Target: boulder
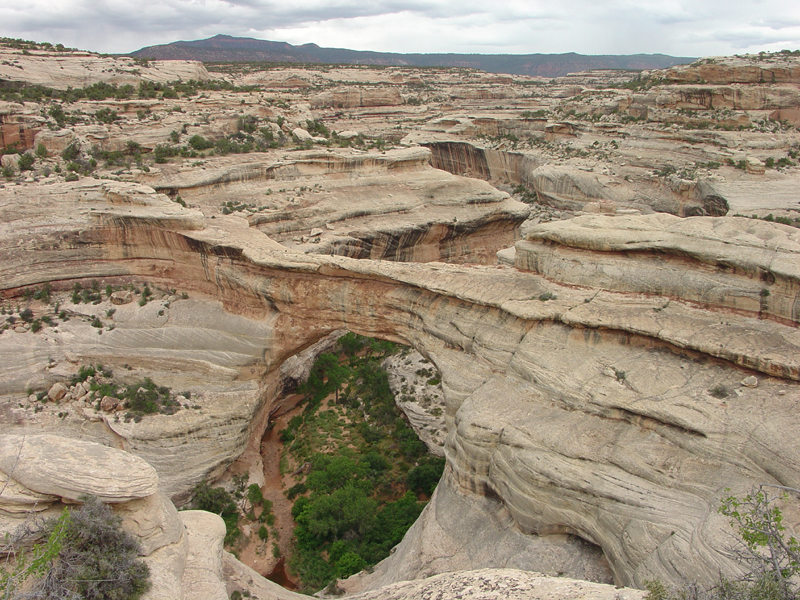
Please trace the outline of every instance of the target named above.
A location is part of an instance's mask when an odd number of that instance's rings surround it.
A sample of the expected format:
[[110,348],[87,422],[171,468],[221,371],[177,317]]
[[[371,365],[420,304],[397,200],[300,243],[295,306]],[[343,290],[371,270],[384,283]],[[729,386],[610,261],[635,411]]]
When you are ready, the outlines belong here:
[[299,127],[292,130],[292,134],[298,141],[302,143],[302,142],[313,141],[313,136],[307,131]]
[[68,391],[67,386],[60,382],[56,382],[49,390],[47,396],[52,401],[58,401],[65,397]]
[[112,293],[110,299],[112,304],[117,305],[123,305],[132,302],[133,298],[133,292],[129,290],[124,290],[122,291],[117,291]]
[[103,396],[100,403],[100,407],[103,411],[107,412],[111,412],[117,409],[118,405],[120,404],[120,400],[117,397]]
[[741,385],[746,386],[744,387],[754,388],[758,387],[759,383],[758,378],[754,376],[750,376],[741,381]]
[[0,470],[30,490],[36,492],[60,497],[67,501],[78,501],[83,495],[95,495],[102,501],[108,503],[124,502],[152,495],[158,491],[158,477],[154,469],[142,459],[128,453],[96,443],[64,438],[46,434],[29,436],[15,435],[0,435]]
[[19,154],[4,154],[0,159],[0,166],[13,170],[18,170],[18,165],[21,155]]
[[748,173],[757,174],[765,174],[765,165],[762,161],[755,157],[750,156],[746,160],[746,169]]

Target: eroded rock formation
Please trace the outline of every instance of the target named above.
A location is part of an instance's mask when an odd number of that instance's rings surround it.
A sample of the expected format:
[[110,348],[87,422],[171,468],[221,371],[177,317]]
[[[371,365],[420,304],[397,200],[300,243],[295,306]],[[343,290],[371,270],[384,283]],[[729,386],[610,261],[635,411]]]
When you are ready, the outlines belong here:
[[233,197],[249,207],[242,212],[254,227],[293,250],[307,253],[340,255],[361,258],[423,262],[442,260],[450,262],[494,262],[494,253],[515,241],[518,227],[529,213],[530,208],[483,182],[451,175],[429,167],[430,152],[418,147],[381,153],[327,152],[309,152],[276,161],[237,161],[235,165],[223,163],[217,169],[161,174],[147,179],[156,189],[175,194],[209,212],[217,209],[221,197]]
[[[381,262],[291,253],[235,216],[204,220],[151,192],[146,206],[115,201],[113,191],[85,203],[83,223],[53,222],[49,253],[36,253],[9,241],[8,257],[32,265],[26,271],[7,263],[15,289],[52,280],[56,285],[71,268],[105,278],[143,276],[220,298],[228,310],[262,321],[266,329],[263,357],[256,361],[265,370],[266,399],[281,362],[337,328],[412,344],[434,363],[441,374],[446,403],[448,475],[461,491],[499,496],[520,530],[530,534],[573,533],[602,547],[618,582],[637,585],[654,576],[670,581],[686,575],[703,582],[736,569],[723,550],[727,525],[715,508],[726,487],[740,493],[759,481],[798,486],[798,460],[791,446],[800,375],[797,329],[797,241],[792,228],[740,219],[692,219],[693,235],[670,234],[663,217],[595,217],[541,226],[529,237],[560,242],[543,246],[536,261],[529,261],[528,242],[519,242],[518,264],[549,276],[507,268]],[[654,286],[636,277],[637,259],[604,269],[610,280],[574,281],[568,270],[552,268],[562,245],[577,255],[572,264],[603,262],[616,243],[640,256],[660,285]],[[712,277],[737,290],[753,277],[759,282],[736,296],[704,293],[692,280]],[[89,269],[86,255],[70,249],[76,225],[95,253]],[[150,427],[165,456],[174,438],[159,436],[155,420]],[[655,250],[675,254],[677,263],[647,257]],[[267,403],[251,411],[253,422],[264,423]],[[155,462],[166,480],[176,477],[167,464]],[[745,387],[740,382],[755,374],[759,387]],[[24,239],[26,229],[17,226],[10,239]],[[724,231],[726,243],[710,243]]]
[[[110,125],[83,124],[39,134],[46,150],[59,153],[75,142],[85,151],[147,151],[196,134],[228,141],[261,119],[263,142],[315,129],[313,120],[330,119],[345,141],[371,137],[373,149],[280,148],[249,155],[212,156],[181,147],[189,160],[99,168],[94,178],[66,181],[67,163],[53,156],[0,191],[0,291],[8,306],[46,284],[62,295],[76,284],[158,285],[159,297],[142,303],[102,297],[98,304],[62,304],[72,317],[35,332],[32,324],[16,322],[0,336],[4,434],[49,433],[124,449],[156,470],[159,488],[130,502],[169,504],[160,493],[180,501],[199,479],[217,476],[245,450],[255,451],[280,391],[293,376],[284,361],[340,329],[409,344],[435,365],[443,386],[447,468],[442,486],[422,518],[374,578],[354,581],[351,592],[463,568],[507,566],[558,572],[640,586],[648,579],[709,583],[721,573],[734,576],[740,568],[727,553],[728,525],[717,509],[722,494],[744,494],[757,482],[800,487],[800,458],[793,442],[800,398],[798,233],[788,225],[723,215],[744,210],[763,216],[772,211],[790,222],[796,208],[795,129],[763,120],[773,111],[796,107],[794,92],[756,88],[735,93],[750,107],[710,112],[716,96],[696,85],[654,83],[647,90],[596,89],[596,77],[554,83],[546,98],[523,94],[529,81],[486,82],[482,76],[451,72],[432,94],[434,74],[397,72],[374,75],[399,88],[404,103],[386,107],[353,102],[349,113],[322,105],[312,110],[305,81],[332,87],[340,73],[299,76],[295,69],[275,77],[286,81],[284,101],[265,103],[258,94],[180,99],[186,113],[170,110],[163,98],[147,102],[147,108],[165,113],[157,124],[140,121],[141,101],[113,104],[125,115]],[[177,412],[128,422],[72,385],[43,411],[30,394],[70,380],[81,364],[106,363],[132,381],[146,373],[192,396]],[[502,265],[491,264],[494,251],[512,243],[529,209],[493,187],[463,175],[526,188],[525,200],[559,206],[571,220],[527,224],[525,239],[503,252]],[[217,552],[217,541],[205,540],[195,556],[207,563],[208,595],[221,595],[219,559],[242,581],[252,575]],[[167,598],[184,596],[182,551],[169,542],[157,579]],[[463,504],[497,552],[479,552],[472,532],[455,527],[448,509]],[[18,481],[17,497],[57,502],[63,489],[27,489]],[[600,548],[610,571],[574,558],[588,543]],[[434,580],[392,588],[413,596]],[[12,109],[25,123],[37,123],[39,111]],[[387,151],[387,139],[428,145]],[[499,93],[510,108],[496,108]],[[720,86],[739,86],[726,75]],[[0,467],[8,475],[8,451]]]

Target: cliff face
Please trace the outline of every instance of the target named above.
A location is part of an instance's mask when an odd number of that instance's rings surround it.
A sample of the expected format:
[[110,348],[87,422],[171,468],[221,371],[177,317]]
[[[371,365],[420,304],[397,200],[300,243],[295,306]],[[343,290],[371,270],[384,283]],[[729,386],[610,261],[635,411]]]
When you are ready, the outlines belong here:
[[[547,275],[508,268],[383,262],[288,252],[235,216],[204,220],[142,187],[134,195],[108,182],[104,195],[83,196],[70,224],[61,208],[50,212],[48,251],[23,244],[24,227],[7,228],[5,292],[50,280],[57,286],[73,273],[89,273],[108,279],[137,276],[220,299],[227,310],[262,323],[261,357],[252,364],[264,370],[263,402],[250,409],[253,431],[263,427],[283,361],[337,328],[411,344],[436,364],[441,374],[446,403],[448,477],[462,493],[499,497],[519,530],[526,533],[572,533],[601,547],[618,582],[640,585],[652,576],[675,582],[685,575],[703,582],[737,570],[724,553],[727,525],[715,509],[726,488],[741,494],[756,482],[800,486],[800,458],[791,442],[800,392],[800,339],[797,335],[797,238],[792,228],[740,219],[691,220],[691,236],[673,232],[664,217],[586,217],[566,224],[542,225],[518,248],[518,266]],[[21,204],[6,190],[6,206],[41,224],[44,205]],[[588,280],[564,265],[591,264],[604,272]],[[165,456],[177,451],[170,437],[153,433]],[[160,461],[161,476],[180,486],[181,476]],[[621,248],[633,253],[635,260],[614,262]],[[640,278],[639,271],[650,270],[650,280]],[[194,427],[208,427],[197,417]]]
[[[159,491],[181,501],[198,481],[221,474],[244,451],[255,452],[282,389],[295,378],[285,362],[334,331],[344,330],[411,344],[440,370],[444,399],[446,473],[434,500],[393,556],[352,591],[454,569],[511,566],[640,585],[647,579],[708,581],[738,572],[727,553],[728,525],[716,511],[721,495],[746,493],[755,482],[799,487],[800,460],[794,444],[800,396],[798,229],[725,214],[738,213],[796,222],[798,131],[770,115],[797,112],[796,82],[739,84],[729,72],[714,83],[666,82],[664,72],[645,82],[593,74],[553,83],[454,70],[336,69],[310,72],[294,69],[229,74],[232,81],[261,89],[207,91],[63,105],[69,119],[59,124],[45,103],[7,103],[0,107],[4,124],[42,129],[34,139],[50,153],[0,187],[0,295],[7,315],[47,282],[60,294],[65,315],[36,332],[17,317],[0,334],[0,420],[5,434],[48,432],[75,439],[94,440],[144,458],[157,470]],[[175,390],[191,391],[178,412],[128,422],[71,386],[67,401],[40,403],[30,394],[70,380],[81,364],[106,364],[128,384],[150,376]],[[142,303],[74,303],[67,299],[76,282],[84,286],[154,287],[158,296]],[[91,56],[62,56],[75,62],[64,74],[104,82],[112,63],[138,82],[160,70]],[[42,70],[11,67],[23,81],[40,82]],[[524,192],[524,205],[488,183]],[[74,165],[60,154],[74,143],[81,151]],[[244,581],[253,575],[230,559],[229,565]],[[197,152],[194,135],[218,145]],[[792,527],[797,508],[791,499],[786,522]],[[308,89],[324,94],[312,110]],[[599,88],[610,81],[637,89]],[[200,543],[217,553],[219,539]],[[118,111],[110,124],[99,110]],[[161,575],[184,568],[178,559]],[[503,246],[501,267],[492,254]]]
[[422,144],[431,149],[432,155],[431,162],[432,166],[449,172],[491,181],[500,180],[515,184],[528,183],[529,173],[539,166],[535,157],[518,152],[510,152],[499,150],[487,149],[464,142],[454,142],[430,142]]
[[615,177],[606,170],[596,173],[591,169],[541,163],[536,154],[492,149],[465,142],[449,141],[424,142],[432,151],[431,165],[452,173],[526,188],[539,204],[572,211],[603,212],[615,212],[619,209],[630,209],[644,213],[665,212],[680,216],[725,215],[729,209],[728,203],[709,180],[687,181],[672,176],[664,181],[632,183]]
[[776,54],[770,54],[762,53],[762,56],[734,57],[717,57],[701,59],[690,64],[672,67],[665,70],[664,76],[669,82],[684,83],[693,83],[701,80],[713,84],[720,84],[739,83],[743,84],[800,83],[800,67],[792,56],[780,53]]
[[241,211],[251,225],[294,251],[384,260],[427,262],[440,260],[450,262],[493,263],[495,252],[516,242],[518,228],[531,209],[484,182],[453,175],[430,167],[431,152],[418,147],[379,153],[328,152],[311,151],[289,159],[251,161],[245,164],[221,161],[218,167],[201,172],[169,172],[146,178],[155,188],[199,205],[210,212],[233,197],[241,202],[251,199],[268,205]]
[[21,82],[65,90],[70,87],[81,88],[101,81],[111,84],[123,85],[128,84],[137,85],[142,81],[165,82],[179,80],[207,80],[209,75],[202,63],[195,61],[157,61],[138,63],[133,59],[104,57],[87,52],[74,51],[56,52],[40,50],[22,52],[4,47],[0,49],[0,80],[8,82]]

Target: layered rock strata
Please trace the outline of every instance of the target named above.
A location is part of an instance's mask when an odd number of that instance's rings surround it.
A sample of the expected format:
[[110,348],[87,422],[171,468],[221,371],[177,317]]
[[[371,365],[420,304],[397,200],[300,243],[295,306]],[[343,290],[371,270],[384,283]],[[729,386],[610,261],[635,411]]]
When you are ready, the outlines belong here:
[[[696,229],[690,238],[666,231],[663,217],[600,217],[533,232],[532,238],[556,240],[581,256],[573,264],[605,260],[597,234],[641,254],[669,247],[671,254],[696,260],[647,262],[663,281],[657,289],[630,289],[627,262],[607,267],[611,283],[573,281],[569,270],[541,268],[548,277],[509,268],[382,262],[288,252],[238,217],[203,218],[143,189],[138,203],[114,201],[114,193],[84,197],[71,222],[50,209],[48,221],[40,214],[49,204],[13,206],[34,223],[50,223],[47,252],[22,242],[29,233],[24,226],[7,229],[5,293],[49,281],[59,286],[67,273],[90,273],[103,278],[142,276],[221,299],[227,310],[261,321],[268,330],[262,356],[266,403],[256,411],[254,422],[265,423],[271,386],[282,361],[338,328],[411,344],[436,365],[442,379],[446,407],[448,476],[463,493],[498,496],[523,534],[574,534],[601,547],[618,582],[640,586],[647,579],[708,581],[737,569],[724,550],[728,525],[715,509],[726,488],[743,494],[754,482],[798,486],[800,457],[792,449],[800,373],[796,313],[795,265],[798,252],[795,230],[771,224],[732,219],[687,221]],[[757,277],[770,294],[759,293],[759,307],[736,300],[734,309],[714,295],[674,291],[697,286],[689,274],[702,273],[707,254],[726,267],[715,274],[737,288],[760,268],[772,276]],[[544,245],[537,264],[555,265],[558,250],[560,245]],[[728,243],[694,242],[714,239],[723,230]]]
[[[574,535],[601,548],[617,583],[708,581],[739,572],[727,551],[728,525],[716,511],[721,495],[746,493],[757,482],[799,487],[800,461],[794,444],[800,381],[796,228],[721,215],[738,212],[795,222],[798,134],[787,122],[798,109],[792,57],[783,66],[752,56],[710,78],[707,61],[666,83],[662,72],[625,84],[634,89],[600,89],[603,80],[593,74],[547,85],[517,78],[493,82],[473,72],[341,69],[310,74],[295,70],[241,74],[236,83],[281,82],[272,99],[259,92],[215,92],[192,98],[83,102],[71,114],[81,122],[64,128],[31,103],[0,106],[5,124],[34,131],[50,156],[36,159],[34,170],[16,174],[19,158],[3,157],[17,182],[0,190],[0,287],[7,311],[44,282],[63,295],[76,284],[151,285],[160,287],[158,302],[64,306],[71,320],[35,332],[31,324],[9,323],[0,340],[4,433],[49,432],[123,448],[153,464],[161,492],[181,500],[199,479],[216,476],[245,449],[255,453],[279,390],[294,376],[280,365],[332,332],[341,329],[411,344],[438,368],[443,389],[447,471],[439,494],[383,572],[410,579],[453,568],[493,566],[509,552],[488,556],[446,514],[463,499],[502,510],[503,519],[476,517],[486,538],[523,556],[546,535],[556,544]],[[146,373],[177,389],[192,389],[193,406],[133,423],[90,405],[75,385],[44,409],[27,388],[69,381],[80,366],[103,361],[122,373],[132,363],[131,383]],[[263,139],[289,139],[299,127],[311,144],[374,143],[375,151],[322,149],[221,157],[192,153],[187,141],[196,134],[220,141],[255,125]],[[65,181],[68,162],[56,157],[68,147],[127,152],[130,142],[145,155],[162,144],[190,156],[190,161],[104,166],[94,173],[109,180]],[[503,266],[445,265],[436,261],[489,263],[495,249],[511,243],[527,210],[483,182],[465,180],[463,174],[527,188],[526,199],[591,214],[566,223],[529,226],[527,239],[503,253]],[[310,87],[341,88],[343,81],[388,85],[370,96],[405,103],[370,107],[371,98],[349,94],[348,109],[309,104]],[[170,548],[160,577],[178,598],[181,551]],[[207,541],[211,592],[219,595],[216,542]],[[323,141],[311,133],[320,119],[341,134]],[[403,144],[427,143],[432,153],[419,149],[382,152],[401,139]],[[113,123],[96,124],[99,107],[120,111]],[[34,72],[11,66],[23,81],[38,82]],[[428,157],[457,177],[426,167]],[[797,508],[791,499],[786,515],[790,528]]]
[[130,84],[137,85],[142,81],[163,82],[193,79],[199,81],[208,79],[209,75],[202,63],[195,61],[136,61],[130,57],[114,58],[81,51],[56,51],[38,50],[24,51],[2,47],[0,51],[0,80],[38,85],[63,90],[70,87],[81,88],[99,82],[120,85]]
[[362,258],[424,262],[439,260],[450,262],[494,262],[494,253],[515,241],[517,229],[530,212],[528,207],[483,182],[454,176],[429,167],[430,151],[419,147],[378,153],[334,151],[301,153],[289,159],[238,162],[234,167],[222,165],[216,169],[161,174],[147,179],[155,188],[200,206],[207,212],[218,211],[222,199],[232,197],[249,208],[240,211],[251,225],[295,251]]

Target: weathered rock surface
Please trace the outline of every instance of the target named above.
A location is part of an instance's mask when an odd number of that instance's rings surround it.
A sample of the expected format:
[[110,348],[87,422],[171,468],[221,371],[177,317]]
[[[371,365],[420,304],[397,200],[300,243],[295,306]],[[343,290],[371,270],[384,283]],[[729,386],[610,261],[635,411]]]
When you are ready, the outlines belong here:
[[221,517],[204,511],[182,511],[181,518],[186,530],[188,550],[187,565],[183,574],[183,593],[185,598],[206,598],[210,600],[228,600],[222,576],[222,544],[225,534],[225,524]]
[[403,353],[389,357],[383,362],[382,367],[387,371],[389,382],[397,404],[406,416],[420,440],[425,443],[430,453],[439,456],[444,456],[444,440],[446,433],[444,413],[445,406],[444,393],[437,379],[433,365],[417,352],[413,351],[407,355]]
[[142,81],[151,81],[165,83],[170,81],[195,79],[199,81],[208,79],[209,75],[202,63],[195,61],[150,61],[144,66],[127,57],[116,58],[104,57],[92,53],[76,51],[54,52],[35,50],[25,53],[21,50],[0,48],[0,78],[7,81],[22,82],[64,90],[69,87],[80,88],[93,84],[99,81],[119,85],[130,84],[137,85]]
[[343,108],[388,106],[403,105],[403,99],[398,88],[357,88],[347,87],[339,89],[335,89],[313,96],[310,101],[312,108]]
[[349,594],[370,590],[378,590],[398,582],[425,579],[439,574],[492,568],[508,568],[601,583],[613,583],[613,576],[599,548],[593,547],[579,539],[568,535],[531,536],[523,534],[515,527],[514,520],[497,498],[465,496],[454,489],[450,478],[446,475],[438,485],[433,497],[417,521],[391,555],[368,572],[359,573],[338,584]]
[[354,596],[360,600],[407,600],[431,597],[446,599],[483,600],[503,599],[518,600],[640,600],[646,596],[647,592],[557,577],[546,577],[539,574],[509,569],[488,569],[476,571],[442,574],[427,579],[394,584],[378,590]]
[[238,211],[247,217],[250,224],[294,251],[365,258],[426,262],[437,260],[452,262],[494,262],[494,252],[514,242],[516,229],[529,213],[528,207],[483,182],[452,175],[429,167],[430,153],[423,147],[377,153],[314,151],[275,161],[257,160],[238,161],[235,166],[224,163],[212,170],[164,173],[146,179],[158,190],[169,190],[208,212],[216,212],[223,201],[232,195],[253,209]]
[[125,502],[153,495],[157,492],[158,477],[155,470],[143,460],[132,455],[120,452],[95,443],[70,440],[50,435],[2,435],[0,439],[0,471],[32,491],[62,498],[67,501],[78,501],[82,495],[89,494],[97,496],[103,502]]
[[[697,218],[682,219],[669,215],[653,215],[648,217],[632,216],[618,217],[584,216],[571,220],[539,225],[528,234],[528,240],[517,243],[516,266],[568,283],[610,290],[653,294],[720,307],[729,308],[796,323],[800,318],[797,305],[797,295],[800,284],[800,267],[797,262],[800,246],[796,228],[742,218],[717,219]],[[585,249],[594,252],[592,263],[578,266],[575,260]]]
[[[200,479],[220,474],[245,449],[256,451],[278,391],[288,380],[280,365],[327,335],[342,329],[410,344],[435,365],[442,381],[446,432],[447,484],[400,548],[393,572],[415,578],[430,565],[443,570],[525,557],[550,536],[574,536],[601,547],[616,582],[641,586],[646,579],[709,581],[739,572],[726,550],[729,526],[716,510],[721,495],[746,493],[754,483],[800,486],[800,457],[795,447],[800,389],[796,228],[735,217],[679,219],[668,215],[719,215],[747,208],[749,214],[795,218],[798,132],[767,117],[796,108],[793,84],[737,84],[727,75],[719,85],[643,83],[640,90],[602,89],[576,78],[532,99],[524,82],[506,81],[502,108],[470,73],[348,70],[353,79],[374,77],[400,88],[405,105],[312,109],[295,71],[268,75],[288,82],[278,101],[267,107],[259,93],[212,93],[202,98],[104,103],[123,112],[118,122],[100,125],[85,122],[41,138],[56,149],[71,143],[123,152],[129,141],[141,144],[144,155],[159,144],[186,144],[191,135],[243,140],[239,126],[267,128],[276,139],[314,118],[374,143],[373,151],[319,149],[305,154],[280,147],[262,155],[198,156],[137,168],[101,167],[97,178],[66,182],[61,158],[38,159],[35,171],[0,189],[0,292],[12,305],[46,281],[62,294],[76,283],[125,286],[144,282],[166,291],[155,302],[93,305],[63,303],[71,318],[40,330],[10,322],[0,337],[0,387],[4,433],[54,432],[126,448],[153,464],[164,492],[179,499]],[[74,375],[80,365],[102,362],[191,391],[196,406],[131,422],[91,408],[100,399],[72,385],[58,404],[41,408],[28,388],[43,392]],[[509,245],[528,210],[486,183],[461,177],[465,173],[494,181],[532,202],[547,197],[591,216],[534,225],[502,267],[435,262],[488,262],[500,245]],[[158,560],[159,587],[180,598],[185,553],[174,527],[151,518],[139,520],[142,532],[164,530],[162,542],[148,542]],[[503,504],[499,517],[469,517],[503,551],[489,556],[445,511],[460,502],[459,493],[486,507]],[[17,481],[5,486],[16,507],[55,502],[61,493],[35,492]],[[35,104],[4,107],[15,126],[53,125]],[[212,594],[219,594],[217,554],[203,558]],[[340,86],[341,72],[300,77],[313,85]],[[397,141],[429,144],[428,149],[386,150]],[[430,156],[451,172],[451,176],[426,166]],[[80,109],[92,115],[99,107],[88,102]],[[169,290],[192,293],[188,301]]]
[[679,83],[690,83],[704,81],[713,84],[723,84],[738,83],[743,84],[800,83],[800,66],[794,57],[778,53],[761,56],[731,57],[714,57],[701,59],[689,65],[674,67],[665,70],[665,76],[667,80]]

